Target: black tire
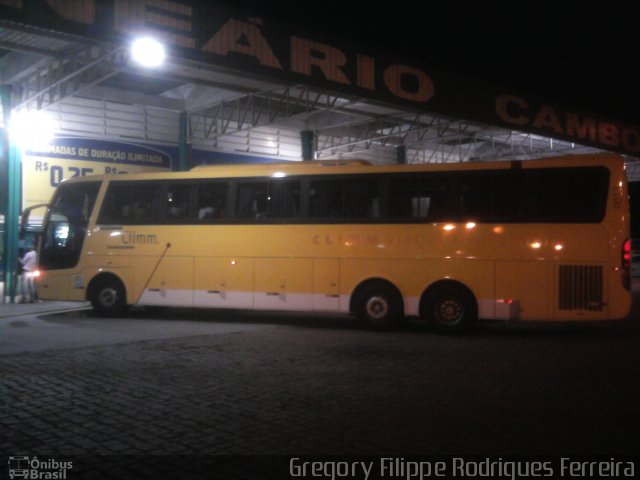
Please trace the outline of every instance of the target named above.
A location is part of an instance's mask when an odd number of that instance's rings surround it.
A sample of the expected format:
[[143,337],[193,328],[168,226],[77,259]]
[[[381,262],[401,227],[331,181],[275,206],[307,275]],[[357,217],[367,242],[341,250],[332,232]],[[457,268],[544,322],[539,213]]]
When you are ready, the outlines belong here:
[[376,329],[385,330],[396,328],[401,325],[403,318],[403,304],[402,297],[396,289],[384,283],[367,285],[362,291],[358,292],[354,304],[354,312],[358,319],[363,322]]
[[477,319],[477,305],[475,299],[469,290],[463,286],[453,285],[446,285],[437,288],[427,294],[422,312],[426,318],[438,331],[446,333],[454,333],[464,331],[469,329],[473,326]]
[[93,308],[96,313],[101,316],[112,317],[116,317],[123,314],[126,310],[126,296],[124,287],[118,279],[114,278],[105,278],[100,280],[91,290],[90,302]]

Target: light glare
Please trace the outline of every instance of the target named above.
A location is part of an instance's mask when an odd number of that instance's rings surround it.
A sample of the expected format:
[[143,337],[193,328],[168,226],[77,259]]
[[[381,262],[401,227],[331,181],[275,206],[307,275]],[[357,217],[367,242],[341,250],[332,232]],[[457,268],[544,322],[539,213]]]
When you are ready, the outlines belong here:
[[164,61],[166,56],[164,46],[159,42],[153,38],[149,37],[144,37],[134,41],[131,50],[133,60],[145,67],[151,68],[160,66]]
[[44,150],[53,138],[55,127],[54,121],[47,112],[41,110],[35,111],[23,110],[12,113],[9,125],[10,134],[12,139],[19,147],[30,150]]

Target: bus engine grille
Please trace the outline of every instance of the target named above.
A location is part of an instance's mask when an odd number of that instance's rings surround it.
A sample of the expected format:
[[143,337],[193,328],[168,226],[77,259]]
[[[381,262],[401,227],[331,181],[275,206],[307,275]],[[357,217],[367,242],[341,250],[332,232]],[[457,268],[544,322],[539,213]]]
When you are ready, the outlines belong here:
[[599,311],[603,311],[603,270],[602,266],[585,265],[561,265],[559,268],[559,310],[578,310]]

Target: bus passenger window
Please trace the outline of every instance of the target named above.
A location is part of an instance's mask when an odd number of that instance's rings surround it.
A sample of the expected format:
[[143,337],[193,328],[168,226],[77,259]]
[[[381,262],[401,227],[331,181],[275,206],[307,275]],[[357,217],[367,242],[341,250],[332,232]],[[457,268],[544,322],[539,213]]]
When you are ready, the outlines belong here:
[[116,182],[110,182],[102,207],[99,217],[98,223],[103,224],[148,224],[156,221],[156,217],[153,206],[154,204],[154,199],[160,190],[158,183]]
[[358,177],[347,180],[345,188],[345,209],[346,217],[349,218],[375,219],[380,217],[380,187],[378,179],[364,178],[356,178]]
[[258,220],[273,219],[291,219],[298,216],[300,204],[300,181],[275,180],[271,182],[260,182],[240,184],[237,191],[237,217],[243,219],[254,219]]
[[301,186],[299,181],[273,180],[270,185],[270,196],[268,210],[269,218],[284,219],[292,219],[298,216],[300,208]]
[[170,221],[173,220],[182,220],[187,218],[189,214],[189,193],[191,189],[191,185],[181,184],[172,185],[170,184],[167,189],[165,201],[165,207],[166,219]]
[[203,183],[198,186],[197,209],[198,220],[204,223],[225,218],[226,202],[228,184],[221,182],[216,182],[212,183]]
[[523,171],[519,170],[506,170],[508,171],[487,172],[483,175],[491,175],[493,202],[493,213],[491,217],[486,219],[487,221],[500,222],[521,222],[526,221],[525,194],[527,190],[524,182],[525,176]]
[[460,176],[461,193],[460,196],[460,207],[462,216],[462,220],[482,220],[487,221],[493,217],[493,200],[492,179],[490,176],[482,174],[469,174]]
[[381,217],[380,206],[380,181],[376,178],[357,176],[345,176],[329,180],[313,181],[310,185],[310,193],[309,214],[310,218],[325,219],[377,219]]
[[604,217],[606,212],[607,192],[609,180],[609,171],[603,167],[583,167],[581,168],[557,168],[539,169],[526,171],[526,194],[527,220],[532,221],[556,223],[599,223]]
[[421,177],[423,178],[396,178],[391,180],[389,196],[389,212],[391,217],[399,220],[428,221],[437,221],[445,219],[449,211],[448,182],[442,179]]
[[431,202],[431,198],[427,196],[413,196],[411,199],[411,217],[423,219],[427,217],[430,207]]
[[266,217],[268,198],[267,186],[266,182],[254,183],[247,183],[238,185],[237,192],[237,204],[236,217],[242,219],[258,219]]
[[324,219],[335,218],[341,218],[344,216],[343,203],[343,182],[336,180],[311,181],[310,190],[309,214],[310,218]]

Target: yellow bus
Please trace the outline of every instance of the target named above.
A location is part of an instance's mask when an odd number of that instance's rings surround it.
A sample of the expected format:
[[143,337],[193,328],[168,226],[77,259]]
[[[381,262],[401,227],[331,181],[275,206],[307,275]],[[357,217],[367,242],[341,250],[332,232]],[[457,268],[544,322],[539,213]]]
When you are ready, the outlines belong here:
[[454,331],[470,326],[476,319],[530,320],[606,320],[626,317],[631,307],[630,278],[629,206],[623,159],[614,155],[558,157],[527,161],[378,166],[359,161],[329,161],[197,167],[188,172],[93,176],[66,180],[58,188],[49,207],[39,248],[40,276],[38,293],[42,299],[89,300],[98,313],[109,316],[121,315],[131,305],[338,312],[350,313],[378,328],[391,328],[410,315],[430,319],[439,329]]

